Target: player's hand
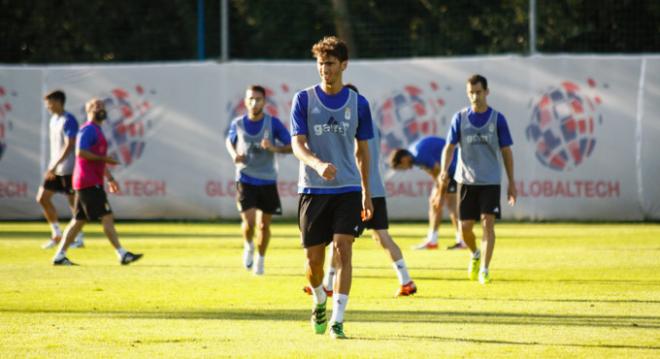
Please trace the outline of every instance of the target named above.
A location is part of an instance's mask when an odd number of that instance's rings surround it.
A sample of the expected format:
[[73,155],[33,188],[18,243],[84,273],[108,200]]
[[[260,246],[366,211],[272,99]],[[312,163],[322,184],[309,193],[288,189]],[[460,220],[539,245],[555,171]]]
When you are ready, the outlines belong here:
[[103,160],[108,164],[113,165],[117,165],[120,163],[116,159],[110,156],[105,156]]
[[114,178],[109,180],[108,181],[108,189],[110,193],[116,193],[120,191],[119,185]]
[[271,141],[267,138],[263,138],[260,144],[262,149],[272,151],[274,147]]
[[335,179],[337,171],[336,167],[333,164],[324,162],[320,162],[320,163],[316,165],[315,170],[322,178],[328,181],[333,180]]
[[45,171],[44,178],[47,180],[54,180],[56,177],[54,170],[49,168],[46,172]]
[[432,194],[431,201],[432,208],[437,211],[437,210],[441,209],[444,201],[445,195],[447,191],[448,185],[448,181],[444,181],[446,182],[440,182],[437,186],[435,190]]
[[362,200],[362,206],[363,210],[361,212],[361,219],[363,222],[367,222],[373,218],[373,204],[370,195],[364,195],[363,193]]
[[517,191],[515,187],[515,183],[512,182],[508,184],[507,197],[508,195],[508,202],[510,206],[514,206],[516,202],[517,196]]
[[237,154],[235,158],[234,159],[234,163],[238,164],[239,163],[245,163],[247,158],[245,155],[243,155]]

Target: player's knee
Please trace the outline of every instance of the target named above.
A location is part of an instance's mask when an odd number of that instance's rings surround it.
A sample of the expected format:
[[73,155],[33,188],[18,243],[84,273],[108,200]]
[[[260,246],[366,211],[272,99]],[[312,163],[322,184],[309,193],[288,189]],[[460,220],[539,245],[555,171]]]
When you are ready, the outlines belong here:
[[259,230],[261,231],[265,231],[269,230],[270,226],[270,223],[259,222]]

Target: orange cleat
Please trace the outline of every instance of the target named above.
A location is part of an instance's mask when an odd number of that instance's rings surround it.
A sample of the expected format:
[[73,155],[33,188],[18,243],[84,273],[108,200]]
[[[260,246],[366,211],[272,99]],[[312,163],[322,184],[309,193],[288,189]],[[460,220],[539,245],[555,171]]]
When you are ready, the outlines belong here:
[[409,296],[414,294],[417,292],[417,288],[414,282],[410,281],[409,283],[402,285],[399,289],[396,294],[396,296]]
[[[304,286],[303,289],[304,292],[309,295],[312,295],[312,290],[310,286]],[[333,295],[333,291],[331,290],[329,290],[324,287],[324,291],[325,291],[327,296],[330,297],[334,296]]]
[[438,249],[438,245],[437,243],[429,242],[424,242],[414,247],[413,248],[413,249],[418,250],[436,250]]

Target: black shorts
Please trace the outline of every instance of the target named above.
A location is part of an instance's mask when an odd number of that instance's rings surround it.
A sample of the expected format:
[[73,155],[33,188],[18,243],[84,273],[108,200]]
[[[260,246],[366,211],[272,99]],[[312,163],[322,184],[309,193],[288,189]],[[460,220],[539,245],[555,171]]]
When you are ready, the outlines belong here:
[[50,180],[47,179],[43,181],[42,187],[47,190],[55,192],[63,193],[69,195],[73,195],[74,191],[72,187],[72,175],[65,175],[61,176],[57,174],[54,179]]
[[350,192],[339,194],[301,194],[299,198],[298,211],[298,221],[301,234],[302,243],[305,248],[321,244],[327,245],[332,242],[334,234],[344,234],[351,235],[355,237],[359,236],[360,229],[359,225],[361,221],[360,216],[362,208],[361,192]]
[[459,211],[459,220],[472,220],[479,221],[482,214],[493,214],[497,219],[501,218],[500,197],[500,185],[472,185],[458,184],[458,191],[460,194],[458,201]]
[[102,186],[95,186],[75,191],[74,217],[78,220],[95,220],[100,218],[107,214],[113,213],[110,207],[105,190]]
[[457,193],[457,191],[458,183],[452,178],[451,178],[448,183],[446,193]]
[[237,195],[236,196],[237,204],[239,212],[243,212],[252,208],[256,208],[267,214],[282,214],[281,203],[276,184],[259,186],[249,184],[240,182],[236,182]]
[[367,229],[378,230],[385,230],[389,228],[389,223],[387,210],[386,199],[385,197],[378,197],[372,198],[373,210],[373,215],[372,219],[366,222],[361,222],[360,226]]

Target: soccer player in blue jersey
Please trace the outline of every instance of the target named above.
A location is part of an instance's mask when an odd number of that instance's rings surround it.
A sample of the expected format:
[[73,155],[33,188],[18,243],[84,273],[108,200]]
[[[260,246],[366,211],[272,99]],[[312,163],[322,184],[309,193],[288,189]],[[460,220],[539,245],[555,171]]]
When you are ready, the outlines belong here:
[[[79,125],[75,117],[64,109],[66,98],[65,93],[59,89],[47,94],[44,98],[46,107],[51,116],[49,123],[50,158],[42,185],[39,188],[36,200],[41,206],[45,217],[51,228],[51,238],[41,248],[48,249],[55,247],[60,241],[62,237],[62,231],[59,225],[57,211],[52,202],[52,196],[56,193],[65,194],[72,212],[74,203],[74,191],[72,187],[72,177],[75,160],[74,156],[76,139]],[[83,247],[83,235],[81,231],[70,247]]]
[[[262,86],[252,85],[246,89],[244,101],[247,111],[246,115],[235,118],[231,123],[226,141],[226,147],[236,166],[237,204],[242,220],[242,231],[244,243],[243,265],[248,270],[254,267],[253,274],[263,276],[265,256],[270,237],[270,227],[272,215],[282,213],[280,200],[277,188],[277,169],[275,159],[275,153],[291,153],[291,138],[287,130],[279,119],[264,112],[266,92]],[[253,238],[256,227],[257,231],[257,247],[258,251],[256,265],[254,265],[254,249]]]
[[[470,102],[470,106],[458,112],[454,116],[447,136],[448,140],[442,155],[442,166],[439,181],[445,185],[450,179],[449,167],[454,157],[454,148],[458,146],[458,159],[454,179],[458,182],[459,202],[459,223],[463,238],[472,253],[468,269],[469,280],[478,280],[482,285],[490,282],[489,266],[493,254],[495,242],[495,233],[494,229],[495,219],[501,216],[500,200],[501,178],[500,156],[505,168],[508,182],[507,193],[508,203],[513,207],[517,196],[514,177],[514,165],[511,147],[513,143],[505,117],[486,103],[489,92],[487,79],[475,73],[467,81],[467,95]],[[473,227],[476,220],[481,221],[483,232],[481,247],[483,254],[477,249]]]
[[[428,136],[419,139],[413,143],[406,149],[397,149],[391,152],[389,158],[389,163],[392,168],[396,170],[406,170],[410,169],[414,166],[418,166],[432,177],[434,182],[436,182],[440,173],[440,166],[442,150],[446,144],[443,138],[435,136]],[[434,199],[440,197],[439,189],[442,188],[436,184],[429,195],[429,206],[428,210],[429,226],[427,236],[423,242],[414,249],[426,249],[430,250],[438,248],[438,231],[442,218],[443,209],[442,204],[433,206]],[[465,247],[458,229],[458,222],[456,202],[456,194],[457,186],[455,181],[450,181],[446,187],[446,191],[442,197],[444,203],[449,211],[449,216],[455,231],[455,243],[447,247],[447,249],[460,249]],[[453,161],[449,168],[449,172],[453,174],[455,167],[455,161]]]
[[291,116],[292,146],[294,155],[300,160],[298,220],[307,260],[307,278],[312,289],[314,306],[311,321],[316,333],[323,334],[327,328],[326,309],[327,296],[322,285],[326,246],[331,243],[334,247],[337,267],[337,279],[335,280],[330,334],[333,338],[346,339],[343,328],[344,316],[352,281],[352,244],[359,233],[361,216],[366,222],[372,218],[373,212],[369,183],[369,151],[368,140],[374,137],[369,102],[361,95],[343,85],[342,75],[348,64],[348,50],[346,44],[338,38],[331,36],[318,41],[312,48],[321,82],[297,93],[293,98]]

